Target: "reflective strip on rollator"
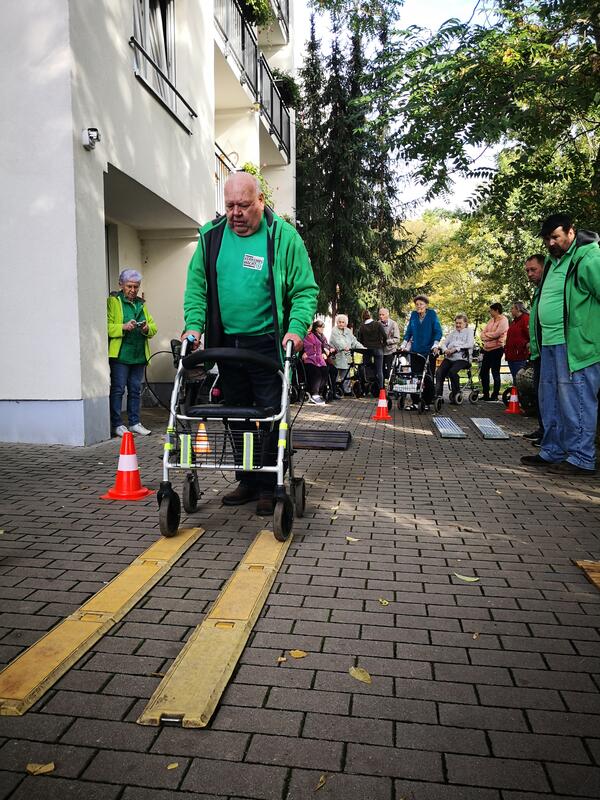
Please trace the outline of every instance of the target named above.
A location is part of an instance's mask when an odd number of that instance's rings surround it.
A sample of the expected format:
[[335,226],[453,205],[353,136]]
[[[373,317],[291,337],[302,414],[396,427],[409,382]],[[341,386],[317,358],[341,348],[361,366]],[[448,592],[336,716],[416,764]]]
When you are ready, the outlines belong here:
[[183,467],[192,467],[192,451],[191,434],[180,434],[180,450],[181,448],[180,462]]
[[279,426],[279,432],[278,447],[286,447],[287,443],[287,431],[289,426],[287,422],[281,422]]
[[243,443],[242,464],[242,468],[247,471],[252,470],[253,468],[254,442],[254,434],[251,432],[243,432]]

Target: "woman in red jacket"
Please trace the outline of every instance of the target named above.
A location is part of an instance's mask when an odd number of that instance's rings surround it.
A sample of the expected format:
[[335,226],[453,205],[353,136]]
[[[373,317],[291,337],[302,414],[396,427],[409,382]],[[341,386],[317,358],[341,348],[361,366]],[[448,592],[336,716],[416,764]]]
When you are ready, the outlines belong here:
[[515,384],[517,373],[526,365],[529,355],[529,312],[522,301],[515,301],[511,307],[512,322],[510,323],[507,335],[504,354],[513,378],[513,385]]

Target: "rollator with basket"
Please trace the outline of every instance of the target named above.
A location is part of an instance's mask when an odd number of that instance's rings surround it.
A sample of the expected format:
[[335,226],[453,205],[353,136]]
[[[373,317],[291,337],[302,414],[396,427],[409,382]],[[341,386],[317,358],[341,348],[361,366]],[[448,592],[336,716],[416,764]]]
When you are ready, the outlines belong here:
[[[159,525],[162,536],[171,537],[177,533],[181,516],[181,501],[171,482],[171,474],[176,471],[184,471],[183,504],[186,513],[195,513],[202,492],[198,477],[200,470],[271,472],[276,474],[274,497],[273,529],[276,540],[284,541],[290,536],[295,515],[302,518],[305,506],[305,480],[294,475],[292,439],[292,425],[290,417],[290,382],[293,345],[288,341],[282,366],[272,359],[249,350],[233,348],[213,348],[187,353],[190,343],[186,339],[182,346],[170,402],[170,412],[163,457],[163,477],[157,496],[159,507]],[[229,406],[212,404],[192,405],[187,377],[202,364],[225,361],[252,364],[277,374],[281,380],[281,409]],[[277,442],[275,452],[271,448],[273,440]],[[285,481],[286,467],[288,476],[287,489]]]
[[407,398],[412,400],[412,407],[420,413],[430,410],[430,405],[435,394],[434,383],[434,375],[432,371],[430,355],[398,350],[394,356],[388,377],[388,405],[391,409],[391,402],[395,397],[398,410],[404,410],[408,404]]

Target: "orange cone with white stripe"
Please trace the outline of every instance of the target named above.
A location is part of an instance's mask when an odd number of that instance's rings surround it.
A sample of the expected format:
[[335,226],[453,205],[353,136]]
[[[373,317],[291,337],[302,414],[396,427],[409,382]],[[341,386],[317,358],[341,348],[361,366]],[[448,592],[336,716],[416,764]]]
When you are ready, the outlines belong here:
[[101,499],[106,499],[126,501],[134,501],[139,500],[154,492],[142,486],[139,471],[133,435],[129,430],[122,436],[118,466],[115,484]]
[[378,421],[385,421],[390,420],[393,418],[389,415],[387,398],[386,391],[383,387],[380,391],[378,401],[376,412],[371,418]]
[[211,454],[211,449],[208,437],[205,423],[200,422],[198,426],[193,448],[195,453],[200,455],[205,454]]
[[509,401],[508,406],[504,413],[509,414],[522,414],[524,413],[521,408],[519,402],[517,390],[515,386],[511,387],[511,392]]

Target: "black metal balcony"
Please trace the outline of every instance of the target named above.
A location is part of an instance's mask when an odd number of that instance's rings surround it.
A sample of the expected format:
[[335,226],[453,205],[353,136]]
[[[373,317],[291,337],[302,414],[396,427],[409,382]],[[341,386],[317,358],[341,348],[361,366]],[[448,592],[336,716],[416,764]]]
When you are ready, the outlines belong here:
[[260,98],[262,109],[268,120],[270,128],[269,133],[275,135],[282,150],[289,159],[290,153],[290,112],[282,100],[279,91],[276,86],[273,76],[265,58],[261,54],[260,59]]
[[256,38],[253,32],[245,20],[240,8],[235,0],[215,0],[214,10],[215,20],[226,43],[226,56],[231,55],[236,61],[243,80],[248,83],[254,96],[258,98],[258,64],[259,52]]
[[272,0],[278,20],[279,20],[282,27],[284,29],[286,38],[289,36],[289,0]]

